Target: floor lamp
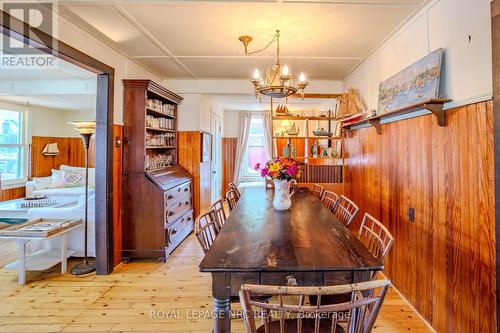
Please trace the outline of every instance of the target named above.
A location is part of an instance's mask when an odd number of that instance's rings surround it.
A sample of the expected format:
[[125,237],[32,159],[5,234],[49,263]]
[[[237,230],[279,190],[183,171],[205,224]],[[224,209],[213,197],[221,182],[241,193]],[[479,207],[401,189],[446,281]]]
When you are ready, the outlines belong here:
[[89,149],[91,137],[95,133],[95,129],[96,125],[95,121],[74,121],[68,123],[75,126],[75,130],[77,130],[82,138],[86,150],[85,171],[85,204],[84,227],[84,261],[72,267],[71,274],[76,275],[84,275],[93,272],[96,268],[95,259],[90,258],[89,259],[87,255],[88,239],[87,231],[88,227],[88,180],[89,158]]

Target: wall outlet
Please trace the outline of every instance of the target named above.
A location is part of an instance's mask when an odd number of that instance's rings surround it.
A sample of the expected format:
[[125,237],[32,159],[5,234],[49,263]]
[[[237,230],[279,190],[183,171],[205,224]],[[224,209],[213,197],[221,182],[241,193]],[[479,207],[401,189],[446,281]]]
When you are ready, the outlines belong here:
[[408,218],[411,223],[414,223],[415,221],[415,212],[414,208],[411,208],[411,206],[408,210]]

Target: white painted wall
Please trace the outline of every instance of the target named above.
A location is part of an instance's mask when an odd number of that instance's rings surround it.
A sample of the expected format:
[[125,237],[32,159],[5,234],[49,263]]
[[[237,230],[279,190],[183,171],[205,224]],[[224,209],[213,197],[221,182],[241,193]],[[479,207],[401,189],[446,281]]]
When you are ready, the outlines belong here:
[[63,137],[80,137],[74,128],[67,122],[77,120],[95,120],[95,112],[93,113],[86,111],[72,111],[56,109],[52,109],[38,106],[12,103],[8,102],[0,101],[0,109],[26,111],[28,122],[28,141],[31,142],[31,136],[38,136]]
[[114,124],[123,124],[123,87],[122,80],[127,78],[146,79],[151,79],[161,84],[161,78],[144,68],[138,65],[121,54],[111,48],[101,41],[63,17],[59,16],[59,33],[58,38],[64,42],[110,66],[115,69],[114,106]]
[[223,121],[225,125],[223,131],[223,137],[230,138],[237,138],[239,135],[239,111],[234,111],[226,110],[224,113]]
[[[380,82],[395,74],[437,48],[444,48],[445,52],[442,81],[444,85],[441,91],[441,96],[454,99],[447,107],[453,107],[492,98],[492,70],[490,4],[490,0],[433,0],[404,26],[390,38],[360,66],[344,80],[344,87],[354,87],[358,89],[362,98],[370,109],[376,109],[378,102],[378,89]],[[467,40],[470,34],[472,41]]]

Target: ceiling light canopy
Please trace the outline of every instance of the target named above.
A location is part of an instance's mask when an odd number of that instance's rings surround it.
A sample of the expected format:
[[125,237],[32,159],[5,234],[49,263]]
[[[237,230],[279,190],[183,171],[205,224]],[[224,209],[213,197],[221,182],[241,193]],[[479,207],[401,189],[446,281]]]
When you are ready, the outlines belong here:
[[279,55],[280,47],[279,40],[281,31],[277,30],[272,40],[262,49],[250,52],[248,50],[248,44],[254,39],[250,36],[240,36],[239,39],[244,45],[246,55],[256,54],[267,49],[271,45],[276,42],[277,46],[276,57],[276,63],[267,67],[264,77],[262,77],[260,71],[256,68],[253,74],[253,78],[251,81],[255,89],[255,95],[260,98],[263,95],[278,98],[285,98],[300,92],[302,99],[304,96],[304,90],[308,84],[304,73],[300,73],[299,79],[295,81],[287,65],[281,65]]

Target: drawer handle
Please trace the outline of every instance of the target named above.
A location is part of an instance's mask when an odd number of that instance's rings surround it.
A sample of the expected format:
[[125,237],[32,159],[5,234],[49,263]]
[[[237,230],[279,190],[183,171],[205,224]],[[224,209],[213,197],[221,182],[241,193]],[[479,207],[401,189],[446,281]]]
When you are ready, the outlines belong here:
[[171,194],[170,194],[167,196],[167,200],[169,200],[173,198],[174,196]]
[[180,203],[179,202],[178,207],[181,207],[182,203]]
[[292,275],[287,275],[286,278],[286,285],[289,286],[297,286],[297,283],[296,278]]
[[175,215],[175,212],[171,211],[168,213],[168,216],[172,216]]
[[181,188],[178,188],[178,192],[182,191],[181,190]]
[[177,230],[176,229],[172,229],[171,235],[173,235],[177,233]]
[[185,205],[189,205],[190,203],[190,201],[186,201],[185,204]]
[[185,188],[184,191],[184,192],[188,192],[189,190],[189,188]]
[[188,217],[187,221],[191,221],[193,219],[190,217]]

